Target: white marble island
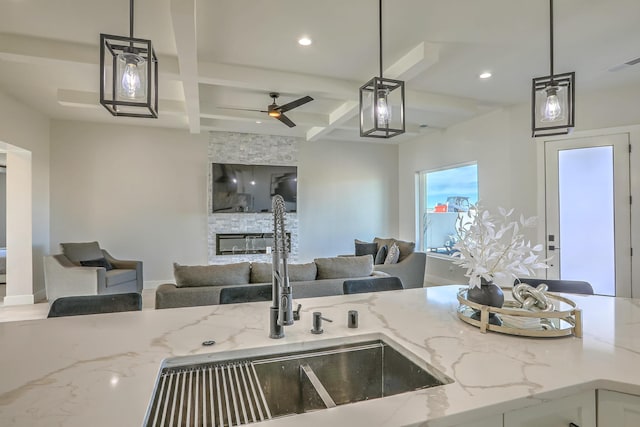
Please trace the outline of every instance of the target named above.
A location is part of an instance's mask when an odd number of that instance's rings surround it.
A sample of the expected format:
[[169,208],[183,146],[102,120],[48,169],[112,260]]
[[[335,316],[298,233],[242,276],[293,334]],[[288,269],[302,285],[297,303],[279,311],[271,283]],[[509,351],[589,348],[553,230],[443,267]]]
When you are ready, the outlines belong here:
[[[268,339],[268,303],[200,307],[61,318],[0,324],[0,426],[142,426],[162,359],[170,357],[289,344],[376,333],[386,335],[453,379],[455,383],[423,390],[260,423],[264,427],[304,425],[398,426],[403,425],[454,425],[536,404],[543,400],[576,394],[582,391],[605,388],[640,395],[640,300],[591,296],[571,296],[583,310],[584,338],[533,339],[492,333],[485,334],[456,318],[458,286],[419,289],[299,300],[302,305],[302,319],[286,329],[284,340]],[[310,332],[312,311],[320,311],[335,322],[324,324],[325,334],[313,336]],[[347,310],[359,310],[359,329],[347,329]],[[209,338],[218,342],[212,348],[200,344]]]

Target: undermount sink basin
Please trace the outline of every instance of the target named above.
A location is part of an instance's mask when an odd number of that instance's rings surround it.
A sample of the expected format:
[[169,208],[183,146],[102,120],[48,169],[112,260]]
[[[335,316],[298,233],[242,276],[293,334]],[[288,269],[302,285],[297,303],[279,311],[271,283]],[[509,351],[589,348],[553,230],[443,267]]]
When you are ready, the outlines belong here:
[[168,359],[163,362],[156,384],[153,398],[147,412],[145,426],[241,425],[282,416],[297,414],[365,400],[374,399],[451,383],[451,379],[407,350],[381,335],[337,339],[291,345]]

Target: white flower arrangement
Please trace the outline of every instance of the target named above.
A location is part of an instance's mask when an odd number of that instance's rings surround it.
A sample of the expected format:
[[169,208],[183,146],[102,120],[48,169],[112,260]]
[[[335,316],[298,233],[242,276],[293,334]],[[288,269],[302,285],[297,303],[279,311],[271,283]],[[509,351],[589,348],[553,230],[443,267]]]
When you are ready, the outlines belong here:
[[496,218],[487,210],[477,204],[471,206],[467,213],[459,216],[456,222],[456,229],[458,240],[454,247],[458,251],[453,256],[459,258],[453,262],[467,269],[465,276],[469,278],[469,287],[480,287],[482,279],[500,286],[509,286],[513,284],[514,279],[518,277],[535,275],[535,270],[548,268],[544,260],[538,259],[543,248],[541,244],[531,247],[531,242],[525,239],[524,235],[520,233],[521,228],[533,228],[536,224],[536,217],[525,218],[521,213],[519,221],[509,220],[514,210],[498,209],[501,218]]

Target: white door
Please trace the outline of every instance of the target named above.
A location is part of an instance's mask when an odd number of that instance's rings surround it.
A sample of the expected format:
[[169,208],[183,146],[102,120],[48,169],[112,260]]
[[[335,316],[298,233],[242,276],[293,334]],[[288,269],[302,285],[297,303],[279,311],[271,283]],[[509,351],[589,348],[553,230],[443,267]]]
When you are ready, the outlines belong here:
[[547,257],[553,257],[548,263],[547,279],[584,280],[591,284],[596,294],[631,297],[630,183],[629,178],[629,134],[615,134],[593,137],[545,141],[546,197],[546,223]]

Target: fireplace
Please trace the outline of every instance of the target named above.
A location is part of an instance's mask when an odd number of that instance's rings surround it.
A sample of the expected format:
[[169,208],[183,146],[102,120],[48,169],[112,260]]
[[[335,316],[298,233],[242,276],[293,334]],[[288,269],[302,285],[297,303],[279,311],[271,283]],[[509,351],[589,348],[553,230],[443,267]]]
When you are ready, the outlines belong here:
[[[237,255],[260,254],[270,254],[273,246],[273,233],[216,233],[216,255]],[[287,242],[287,247],[291,248],[291,233],[286,232]]]

